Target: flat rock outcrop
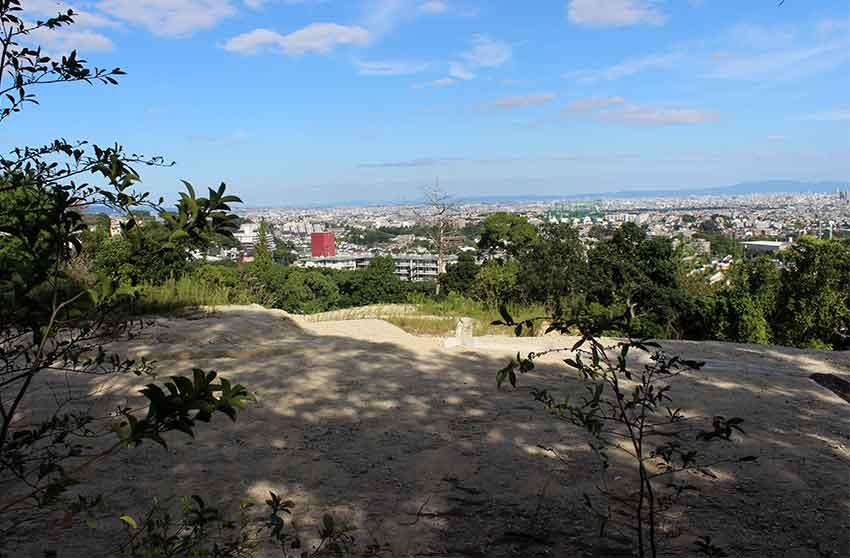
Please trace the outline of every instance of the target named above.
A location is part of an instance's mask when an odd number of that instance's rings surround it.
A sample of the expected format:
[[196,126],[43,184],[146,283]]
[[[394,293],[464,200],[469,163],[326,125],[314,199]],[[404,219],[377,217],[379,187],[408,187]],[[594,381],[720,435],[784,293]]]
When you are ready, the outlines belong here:
[[[245,411],[234,425],[219,416],[193,440],[173,435],[168,451],[152,445],[122,454],[117,463],[103,466],[104,490],[123,493],[122,513],[143,509],[156,489],[226,499],[264,499],[270,489],[294,500],[305,526],[329,509],[357,526],[361,544],[377,541],[397,556],[627,556],[626,534],[613,531],[603,542],[582,503],[583,493],[594,494],[601,470],[581,431],[548,417],[530,397],[530,387],[545,387],[565,393],[581,388],[556,356],[548,357],[514,389],[496,390],[495,373],[515,353],[571,345],[571,339],[552,337],[529,339],[489,338],[478,348],[445,348],[440,339],[414,337],[385,322],[373,319],[314,323],[281,312],[254,307],[224,307],[191,319],[159,320],[134,339],[115,348],[156,360],[159,374],[185,373],[193,367],[212,369],[257,391],[258,403]],[[848,380],[850,354],[718,343],[664,342],[665,350],[708,362],[704,369],[676,380],[671,396],[689,416],[742,416],[747,436],[717,449],[723,455],[756,455],[757,464],[711,467],[713,477],[686,477],[687,487],[662,519],[665,556],[692,556],[695,537],[709,534],[733,556],[805,558],[848,555],[850,504],[850,404],[809,378],[812,373],[829,374]],[[124,378],[100,387],[111,400],[137,402],[138,379]],[[609,486],[627,492],[631,473],[615,461],[608,478]],[[51,530],[47,541],[62,544],[63,531]]]

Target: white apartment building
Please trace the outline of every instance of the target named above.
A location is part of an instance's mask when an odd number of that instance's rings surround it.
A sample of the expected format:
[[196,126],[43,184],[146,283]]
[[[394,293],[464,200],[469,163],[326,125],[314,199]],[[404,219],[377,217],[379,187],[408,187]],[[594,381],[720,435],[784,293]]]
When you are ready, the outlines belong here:
[[234,238],[244,247],[253,247],[259,237],[259,224],[246,222],[241,224],[238,230],[234,232]]
[[[438,267],[438,256],[433,254],[391,254],[390,256],[395,262],[395,274],[403,281],[436,281],[441,273],[445,272],[446,265],[457,261],[457,256],[451,255],[444,256],[442,266]],[[296,266],[307,268],[320,268],[344,270],[354,270],[367,267],[376,256],[371,254],[361,254],[357,255],[340,255],[329,257],[312,257],[302,258],[295,263]]]

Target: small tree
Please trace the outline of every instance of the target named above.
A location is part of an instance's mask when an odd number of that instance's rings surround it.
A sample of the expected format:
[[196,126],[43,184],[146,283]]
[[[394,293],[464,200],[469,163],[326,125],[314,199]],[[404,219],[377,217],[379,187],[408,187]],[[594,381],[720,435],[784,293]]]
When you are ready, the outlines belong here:
[[519,297],[521,268],[518,262],[513,259],[506,260],[492,259],[481,266],[475,277],[475,286],[474,291],[479,299],[494,308],[514,300]]
[[254,249],[254,261],[259,266],[270,266],[273,262],[271,245],[267,222],[264,218],[262,218],[259,225],[258,236]]
[[[419,213],[420,218],[424,221],[427,233],[437,252],[437,274],[445,272],[445,258],[446,244],[445,239],[450,229],[456,206],[450,195],[441,188],[437,180],[434,186],[425,188],[423,194],[425,199],[424,207]],[[441,287],[439,281],[435,284],[435,294],[439,296]]]
[[[703,362],[688,360],[666,353],[658,343],[645,339],[630,339],[605,345],[593,332],[609,328],[611,324],[561,321],[558,316],[548,330],[564,333],[577,325],[584,335],[572,348],[561,348],[517,357],[497,373],[497,387],[507,381],[516,388],[518,375],[534,369],[536,360],[544,355],[566,351],[573,354],[563,361],[576,371],[585,388],[584,395],[561,398],[544,389],[533,389],[532,395],[553,416],[587,431],[590,448],[600,457],[604,471],[611,465],[610,454],[616,452],[629,458],[635,469],[637,488],[633,497],[625,501],[636,534],[634,548],[639,557],[658,557],[658,479],[686,471],[705,474],[705,467],[722,463],[755,461],[755,457],[707,460],[695,446],[695,442],[730,441],[734,432],[742,433],[742,418],[714,416],[709,429],[701,430],[672,403],[670,382],[684,371],[698,371],[704,366]],[[616,494],[603,488],[604,504],[599,506],[589,494],[584,495],[586,507],[601,523],[602,533],[615,516],[613,507],[621,500]],[[516,323],[503,306],[501,310],[504,320],[493,324],[516,326],[518,334],[534,325],[532,320]],[[649,357],[637,367],[630,361],[635,351]],[[702,542],[713,548],[708,537]]]

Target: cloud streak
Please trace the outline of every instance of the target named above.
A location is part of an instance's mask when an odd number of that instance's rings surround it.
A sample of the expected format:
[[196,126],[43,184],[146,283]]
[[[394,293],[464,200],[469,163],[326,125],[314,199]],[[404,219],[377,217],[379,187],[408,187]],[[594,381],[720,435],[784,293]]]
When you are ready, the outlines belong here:
[[301,56],[308,53],[315,53],[323,55],[329,54],[337,46],[345,45],[364,46],[370,42],[370,33],[365,29],[358,26],[347,26],[334,23],[314,23],[286,35],[282,35],[272,30],[261,28],[232,37],[222,46],[227,51],[245,55],[253,55],[269,50],[276,51],[288,56]]
[[557,94],[547,92],[545,93],[538,93],[519,96],[507,96],[496,100],[486,105],[488,108],[504,110],[510,110],[532,106],[540,105],[549,103],[553,101],[557,98]]
[[625,98],[618,96],[613,96],[609,97],[591,97],[575,100],[566,105],[562,110],[563,113],[568,114],[586,113],[610,107],[616,105],[621,105],[625,103]]
[[440,14],[445,12],[449,9],[448,5],[444,2],[439,0],[431,0],[420,3],[417,8],[419,12],[427,14]]
[[712,122],[719,118],[719,114],[713,111],[694,108],[649,105],[633,103],[629,103],[621,96],[609,96],[607,97],[590,97],[573,100],[560,110],[562,117],[584,117],[619,125],[642,127],[649,127],[704,124]]
[[491,38],[485,35],[474,35],[471,48],[460,55],[463,62],[453,61],[449,63],[449,76],[431,83],[434,84],[453,85],[457,80],[468,81],[475,79],[477,74],[471,69],[494,68],[504,65],[512,59],[513,54],[512,47],[508,44]]
[[567,15],[570,22],[574,24],[592,27],[620,27],[636,25],[661,25],[665,23],[667,18],[655,5],[652,0],[569,0],[567,7]]
[[462,58],[473,67],[490,68],[501,66],[511,60],[513,54],[511,46],[506,43],[493,39],[485,35],[476,35],[472,41],[472,48],[461,55]]
[[408,160],[373,163],[362,163],[357,166],[361,168],[407,168],[430,167],[437,166],[446,163],[463,161],[466,159],[449,157],[447,158],[420,158]]
[[455,62],[450,63],[449,74],[452,78],[455,78],[467,81],[476,78],[475,74],[468,70],[463,64]]
[[190,34],[196,30],[212,28],[222,20],[232,16],[237,12],[230,0],[103,0],[96,5],[99,10],[126,22],[145,27],[154,34],[169,36],[181,36]]
[[595,70],[581,70],[570,73],[566,76],[585,83],[591,83],[599,81],[611,81],[637,74],[647,70],[662,68],[669,68],[684,58],[684,54],[678,51],[667,53],[650,55],[625,61],[609,67]]
[[710,123],[717,120],[719,116],[716,112],[699,109],[676,107],[661,107],[646,105],[631,104],[619,109],[607,110],[597,113],[598,118],[610,122],[630,126],[650,127],[684,125],[694,125]]
[[713,79],[744,81],[779,81],[796,79],[835,68],[850,60],[850,40],[840,40],[821,45],[764,52],[746,55],[742,55],[720,60],[707,72],[706,77]]
[[359,75],[372,76],[393,76],[417,74],[425,71],[430,67],[430,63],[424,62],[398,61],[373,61],[355,60],[355,65],[358,69]]
[[832,122],[839,122],[850,121],[850,105],[846,108],[811,114],[804,117],[805,120]]

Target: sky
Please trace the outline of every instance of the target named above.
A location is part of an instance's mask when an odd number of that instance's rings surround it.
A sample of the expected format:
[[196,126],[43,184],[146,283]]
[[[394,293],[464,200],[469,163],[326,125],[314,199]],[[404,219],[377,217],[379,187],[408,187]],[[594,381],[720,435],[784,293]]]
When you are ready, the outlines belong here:
[[407,201],[420,199],[422,188],[437,181],[452,195],[554,195],[657,188],[699,188],[770,179],[850,181],[850,0],[694,0],[74,0],[22,0],[29,19],[38,19],[70,7],[80,14],[67,30],[42,32],[31,38],[53,56],[75,49],[94,65],[127,70],[118,87],[63,86],[40,89],[41,104],[9,119],[0,132],[0,148],[44,143],[55,137],[124,145],[131,152],[163,156],[177,163],[168,169],[141,169],[144,189],[173,199],[183,178],[202,188],[224,182],[250,206],[280,206],[351,201]]

